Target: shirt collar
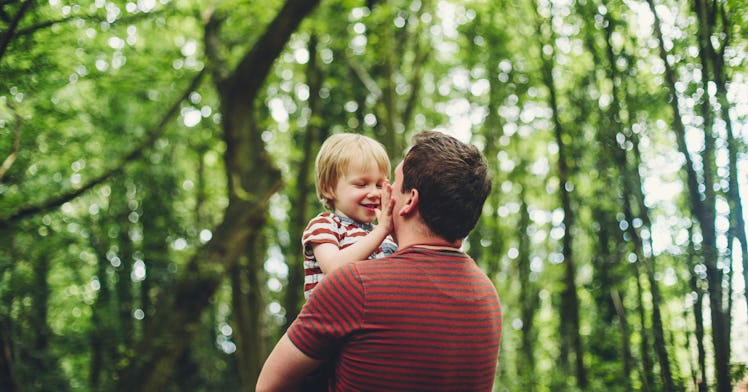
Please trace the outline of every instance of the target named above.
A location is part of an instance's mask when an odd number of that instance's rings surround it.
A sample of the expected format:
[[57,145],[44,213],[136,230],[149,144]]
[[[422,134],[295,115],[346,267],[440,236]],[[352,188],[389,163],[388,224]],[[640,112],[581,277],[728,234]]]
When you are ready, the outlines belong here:
[[343,216],[336,213],[333,213],[340,221],[346,224],[353,224],[357,226],[367,232],[372,230],[374,225],[370,223],[366,223],[358,222],[348,217]]

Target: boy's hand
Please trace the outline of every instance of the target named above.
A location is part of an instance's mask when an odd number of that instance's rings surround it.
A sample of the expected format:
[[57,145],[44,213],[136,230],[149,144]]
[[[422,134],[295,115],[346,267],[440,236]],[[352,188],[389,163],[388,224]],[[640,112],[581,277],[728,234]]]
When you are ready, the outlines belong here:
[[393,222],[392,215],[394,207],[394,201],[392,198],[392,185],[386,182],[383,187],[380,198],[380,207],[382,208],[375,211],[377,219],[377,226],[384,226],[387,233],[391,233],[393,226]]

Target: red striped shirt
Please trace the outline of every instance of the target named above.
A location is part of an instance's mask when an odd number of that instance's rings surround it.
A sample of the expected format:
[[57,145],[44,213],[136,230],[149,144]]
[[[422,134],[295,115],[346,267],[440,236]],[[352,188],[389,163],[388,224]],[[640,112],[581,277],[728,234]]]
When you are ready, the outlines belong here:
[[[346,217],[339,216],[329,212],[319,214],[309,222],[302,235],[302,243],[305,275],[304,290],[305,299],[308,299],[316,286],[322,279],[324,275],[313,252],[312,244],[331,243],[340,249],[344,249],[352,245],[367,235],[373,228],[373,224],[363,224]],[[397,246],[389,235],[385,239],[368,258],[372,259],[384,257],[396,252]]]
[[374,263],[356,262],[335,270],[321,282],[288,332],[289,339],[306,355],[317,359],[332,358],[336,372],[330,383],[331,391],[376,390],[397,391],[491,391],[496,369],[501,333],[501,312],[499,299],[493,284],[468,256],[461,252],[410,247]]

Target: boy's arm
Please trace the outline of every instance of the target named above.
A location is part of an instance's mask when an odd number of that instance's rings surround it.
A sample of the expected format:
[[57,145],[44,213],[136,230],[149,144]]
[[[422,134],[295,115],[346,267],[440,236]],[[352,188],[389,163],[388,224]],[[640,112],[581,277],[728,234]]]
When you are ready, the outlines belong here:
[[378,220],[377,224],[372,231],[355,243],[343,249],[338,248],[336,244],[325,243],[315,244],[312,249],[316,259],[323,273],[327,274],[339,267],[353,261],[364,260],[368,258],[380,245],[392,230],[392,219],[393,203],[391,199],[391,186],[387,184],[382,196],[382,208],[378,215]]
[[322,361],[311,358],[298,349],[291,341],[285,333],[279,341],[267,359],[260,373],[256,386],[256,392],[291,391],[300,391],[304,377],[320,365]]

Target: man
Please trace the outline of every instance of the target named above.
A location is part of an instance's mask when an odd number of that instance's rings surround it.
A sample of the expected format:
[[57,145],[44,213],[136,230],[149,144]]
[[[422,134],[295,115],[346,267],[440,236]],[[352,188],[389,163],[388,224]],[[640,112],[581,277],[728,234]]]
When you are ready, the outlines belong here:
[[332,272],[317,287],[297,318],[269,356],[258,379],[256,391],[290,391],[299,389],[304,377],[326,361],[331,361],[333,371],[328,380],[330,391],[491,391],[495,374],[501,334],[501,313],[498,295],[490,280],[460,248],[463,240],[476,224],[491,186],[487,165],[477,148],[441,133],[430,131],[416,135],[413,145],[395,171],[391,200],[394,237],[400,250],[391,256],[373,261],[353,262]]

